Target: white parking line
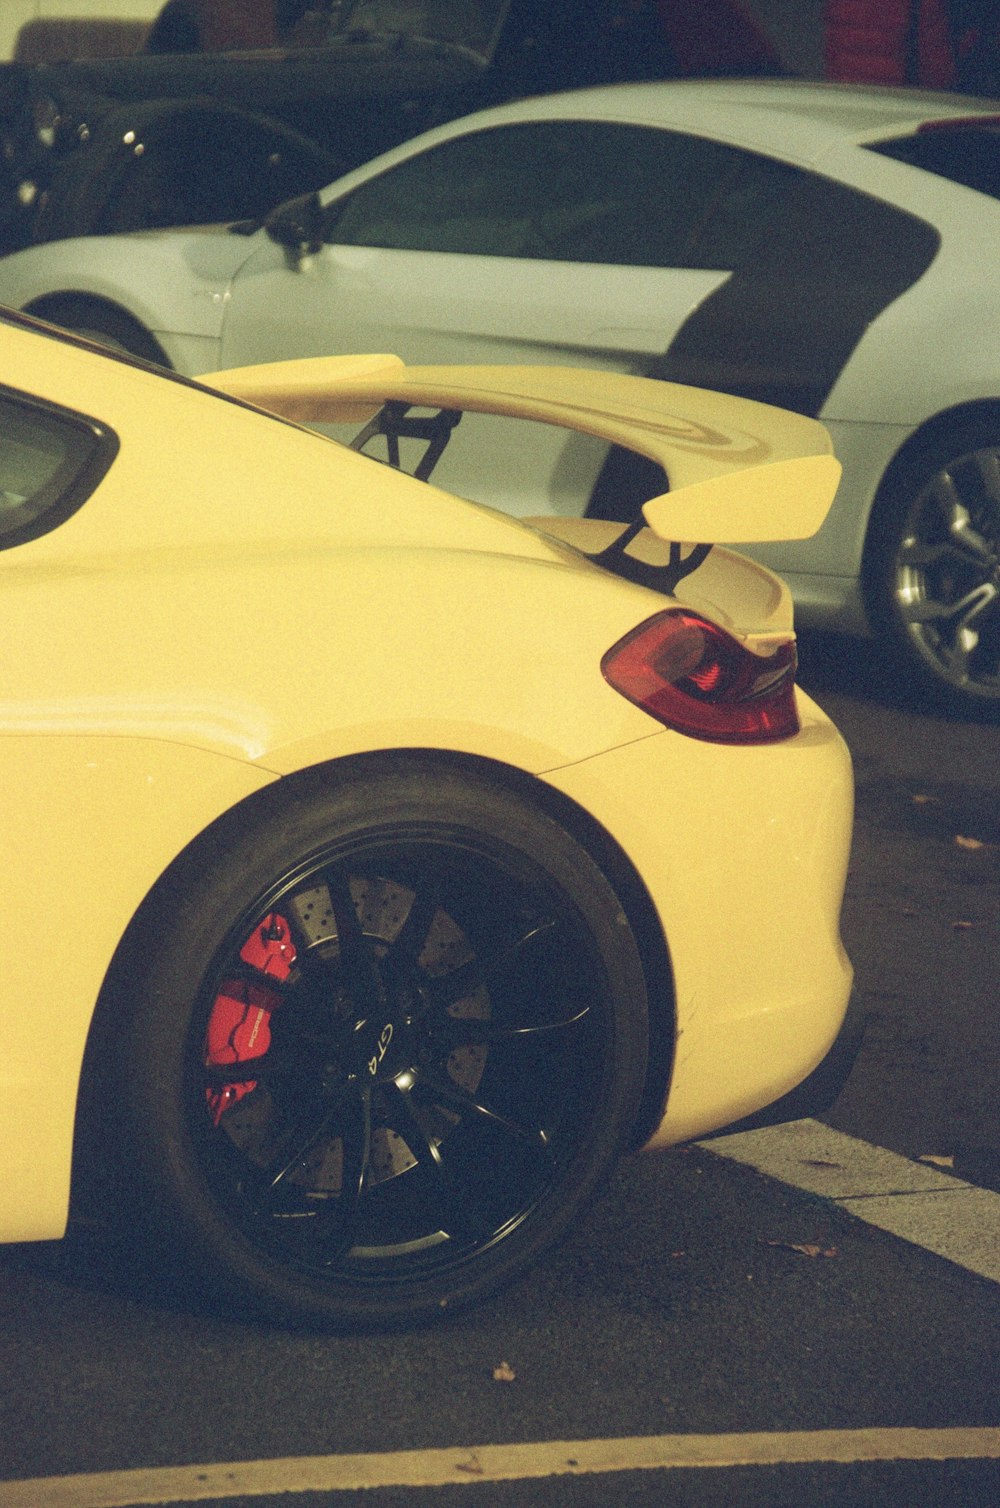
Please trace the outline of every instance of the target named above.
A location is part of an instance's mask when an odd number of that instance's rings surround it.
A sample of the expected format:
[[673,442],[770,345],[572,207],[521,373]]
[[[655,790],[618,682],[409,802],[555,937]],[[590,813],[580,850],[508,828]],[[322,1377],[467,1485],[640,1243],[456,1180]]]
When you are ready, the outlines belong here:
[[900,1428],[707,1435],[677,1435],[463,1447],[378,1454],[306,1457],[58,1477],[0,1483],[0,1508],[116,1508],[313,1492],[344,1492],[383,1487],[423,1488],[636,1471],[859,1462],[984,1460],[1000,1459],[1000,1427],[940,1429]]
[[943,1257],[969,1271],[1000,1284],[1000,1194],[971,1185],[933,1166],[914,1161],[808,1119],[781,1126],[705,1141],[699,1145],[713,1154],[743,1164],[784,1183],[830,1200],[861,1220]]

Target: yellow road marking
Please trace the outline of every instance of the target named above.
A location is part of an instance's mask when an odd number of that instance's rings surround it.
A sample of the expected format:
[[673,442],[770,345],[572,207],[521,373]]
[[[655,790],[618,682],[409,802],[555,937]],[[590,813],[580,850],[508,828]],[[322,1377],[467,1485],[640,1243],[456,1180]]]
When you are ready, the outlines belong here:
[[797,1464],[1000,1459],[1000,1427],[902,1428],[650,1436],[461,1447],[372,1454],[349,1454],[134,1470],[0,1482],[0,1508],[117,1508],[296,1493],[350,1491],[382,1487],[417,1488],[643,1470],[725,1468]]

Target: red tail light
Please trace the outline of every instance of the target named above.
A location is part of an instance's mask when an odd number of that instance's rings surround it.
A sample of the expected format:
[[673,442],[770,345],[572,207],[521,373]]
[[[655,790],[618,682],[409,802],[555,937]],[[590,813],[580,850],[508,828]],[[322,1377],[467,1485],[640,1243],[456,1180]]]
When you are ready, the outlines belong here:
[[698,739],[735,744],[756,744],[788,738],[800,730],[794,695],[796,660],[794,641],[783,642],[770,656],[754,654],[731,635],[698,614],[680,609],[661,612],[630,632],[606,653],[600,665],[605,678],[613,688],[666,726]]

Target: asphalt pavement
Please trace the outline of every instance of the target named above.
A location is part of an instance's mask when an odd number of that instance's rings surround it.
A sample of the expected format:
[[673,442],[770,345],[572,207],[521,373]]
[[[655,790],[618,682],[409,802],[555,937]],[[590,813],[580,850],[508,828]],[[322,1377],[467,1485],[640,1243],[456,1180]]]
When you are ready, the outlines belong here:
[[[0,1508],[52,1508],[175,1502],[433,1508],[475,1505],[740,1505],[992,1505],[1000,1502],[1000,1303],[984,1221],[1000,1220],[1000,1120],[997,1113],[1000,830],[996,792],[1000,727],[951,722],[895,704],[876,651],[804,640],[802,681],[838,720],[856,756],[859,817],[843,927],[872,1023],[853,1077],[825,1123],[627,1159],[570,1241],[515,1288],[472,1313],[400,1335],[339,1337],[275,1330],[197,1308],[89,1242],[8,1250],[0,1260]],[[899,1233],[900,1213],[917,1193],[926,1207]],[[896,1227],[871,1219],[878,1203]]]

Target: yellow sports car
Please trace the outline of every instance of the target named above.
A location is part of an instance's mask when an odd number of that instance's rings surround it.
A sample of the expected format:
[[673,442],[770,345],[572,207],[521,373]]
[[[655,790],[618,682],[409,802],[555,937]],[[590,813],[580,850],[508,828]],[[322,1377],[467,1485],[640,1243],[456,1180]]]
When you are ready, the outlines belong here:
[[[835,727],[797,687],[789,593],[769,571],[714,542],[771,539],[818,528],[839,474],[821,425],[759,404],[655,381],[561,368],[406,368],[392,355],[320,359],[214,374],[194,383],[7,312],[0,317],[0,560],[5,608],[0,758],[5,985],[0,1015],[0,1240],[59,1239],[72,1216],[113,1218],[166,1263],[240,1307],[311,1325],[396,1324],[476,1299],[521,1270],[570,1225],[622,1148],[675,1143],[739,1123],[805,1114],[833,1098],[856,1040],[850,969],[837,930],[852,822],[850,760]],[[537,528],[439,491],[425,480],[462,411],[472,409],[567,426],[631,448],[666,468],[672,490],[645,505],[646,528],[554,518]],[[353,449],[297,421],[363,425]]]

